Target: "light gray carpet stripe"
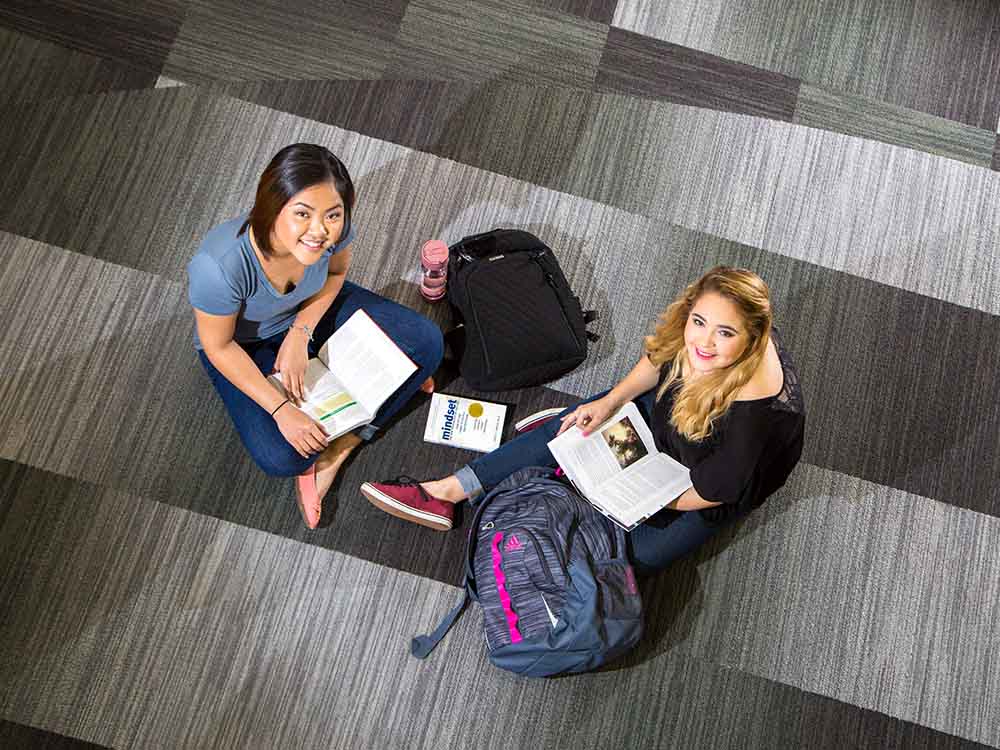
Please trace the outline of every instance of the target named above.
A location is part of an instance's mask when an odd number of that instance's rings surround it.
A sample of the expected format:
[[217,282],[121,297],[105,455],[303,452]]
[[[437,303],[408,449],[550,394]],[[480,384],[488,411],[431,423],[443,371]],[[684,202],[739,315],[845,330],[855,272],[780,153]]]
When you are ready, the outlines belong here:
[[651,213],[674,223],[912,291],[995,314],[1000,313],[1000,276],[997,269],[1000,177],[992,171],[899,147],[786,123],[689,108],[675,114]]

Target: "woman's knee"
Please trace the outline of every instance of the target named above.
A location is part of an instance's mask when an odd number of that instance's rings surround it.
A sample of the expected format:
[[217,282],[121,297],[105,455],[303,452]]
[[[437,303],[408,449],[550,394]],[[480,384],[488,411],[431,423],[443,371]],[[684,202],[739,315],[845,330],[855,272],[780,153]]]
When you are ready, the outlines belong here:
[[413,330],[411,344],[413,351],[413,356],[419,366],[431,372],[437,369],[443,357],[444,351],[444,342],[442,333],[438,325],[424,316],[414,313],[416,317],[413,324]]

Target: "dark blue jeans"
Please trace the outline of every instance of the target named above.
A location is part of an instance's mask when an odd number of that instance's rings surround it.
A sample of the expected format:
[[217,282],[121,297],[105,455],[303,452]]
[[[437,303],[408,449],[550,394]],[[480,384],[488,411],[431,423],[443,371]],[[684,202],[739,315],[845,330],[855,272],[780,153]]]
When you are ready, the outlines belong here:
[[[664,569],[672,562],[698,548],[727,524],[709,525],[698,511],[680,511],[665,509],[627,534],[629,558],[641,573],[648,574]],[[546,444],[555,437],[561,423],[556,417],[535,429],[523,434],[504,444],[494,451],[478,458],[457,472],[457,477],[472,501],[498,484],[516,470],[528,466],[558,466]],[[655,397],[655,389],[633,400],[645,422],[650,423]],[[581,404],[596,400],[606,395],[605,391],[567,408],[561,415],[568,413]]]
[[[358,435],[367,441],[418,391],[420,386],[437,368],[443,355],[443,342],[440,330],[436,324],[417,312],[346,281],[342,289],[314,331],[314,339],[309,345],[309,355],[314,357],[324,342],[358,309],[363,309],[419,368],[382,406],[371,424],[358,430]],[[273,476],[293,476],[303,473],[315,462],[319,454],[304,458],[285,440],[273,418],[255,402],[226,379],[211,363],[203,351],[198,351],[200,359],[222,400],[244,445],[257,465],[266,473]],[[242,345],[264,375],[271,373],[285,333],[264,340]]]

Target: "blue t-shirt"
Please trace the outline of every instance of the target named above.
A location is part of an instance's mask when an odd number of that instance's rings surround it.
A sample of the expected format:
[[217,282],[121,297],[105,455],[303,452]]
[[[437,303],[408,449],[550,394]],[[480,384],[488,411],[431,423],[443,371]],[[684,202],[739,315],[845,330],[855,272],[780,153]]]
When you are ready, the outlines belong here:
[[[286,294],[279,293],[268,280],[250,242],[248,230],[238,234],[247,217],[242,215],[210,230],[187,266],[189,285],[189,301],[194,308],[213,315],[229,315],[239,312],[233,338],[239,343],[259,341],[285,331],[290,327],[302,303],[321,289],[328,275],[330,257],[350,244],[355,235],[353,226],[346,237],[326,250],[317,262],[307,267],[302,279],[294,289]],[[195,348],[202,349],[196,328],[194,335]]]

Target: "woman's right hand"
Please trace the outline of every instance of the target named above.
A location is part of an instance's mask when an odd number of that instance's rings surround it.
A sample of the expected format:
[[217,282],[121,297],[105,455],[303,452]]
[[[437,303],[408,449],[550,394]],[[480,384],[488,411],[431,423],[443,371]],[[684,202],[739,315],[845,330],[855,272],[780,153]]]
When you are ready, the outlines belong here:
[[299,454],[306,458],[325,449],[329,442],[329,438],[319,423],[315,421],[289,401],[280,407],[273,416],[282,435],[295,449]]
[[558,435],[575,425],[581,429],[585,437],[616,413],[622,405],[609,394],[597,400],[580,405],[573,411],[561,418],[562,423]]

